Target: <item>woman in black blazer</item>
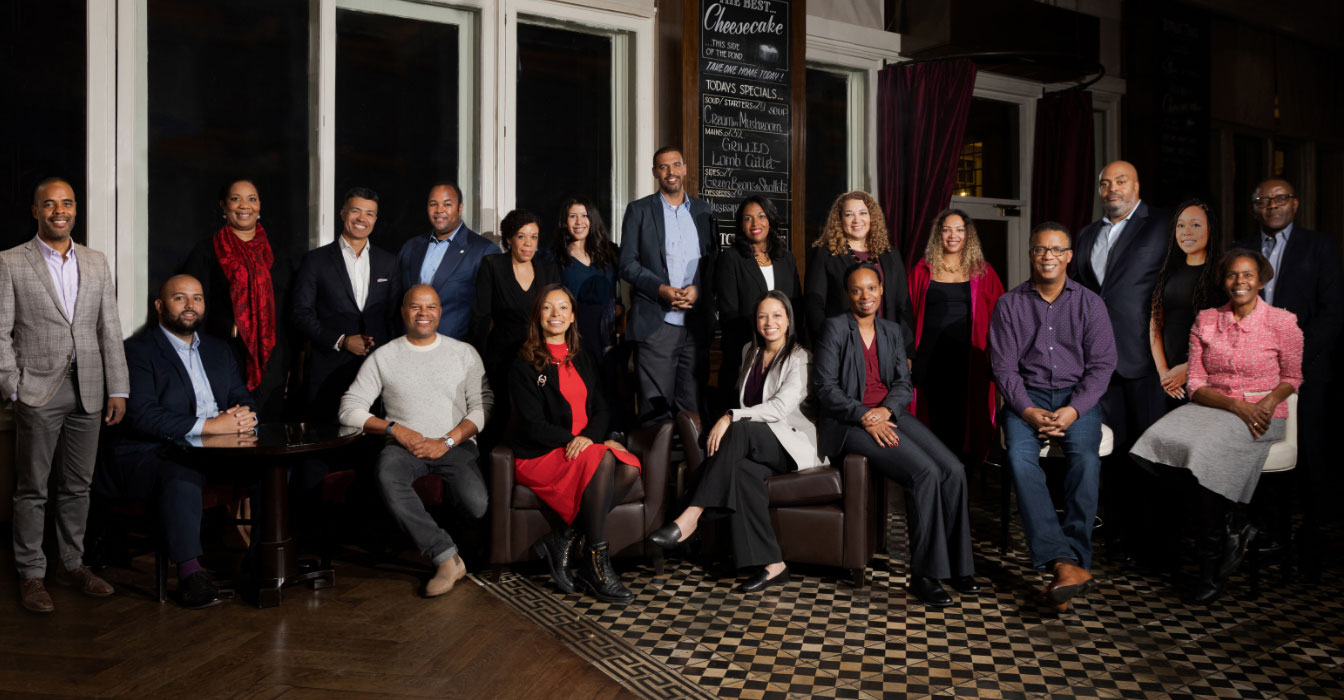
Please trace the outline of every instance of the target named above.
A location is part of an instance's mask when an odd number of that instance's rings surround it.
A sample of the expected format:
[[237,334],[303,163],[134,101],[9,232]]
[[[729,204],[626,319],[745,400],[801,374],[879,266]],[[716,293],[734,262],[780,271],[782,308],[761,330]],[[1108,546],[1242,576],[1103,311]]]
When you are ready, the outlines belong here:
[[827,320],[815,348],[815,392],[818,402],[818,450],[838,464],[846,453],[864,455],[874,470],[900,483],[904,488],[909,541],[910,591],[932,607],[950,607],[952,600],[939,581],[950,578],[955,589],[966,594],[979,592],[974,573],[964,468],[958,459],[925,425],[905,410],[913,395],[902,332],[898,324],[877,316],[884,291],[877,269],[869,263],[855,263],[842,278],[846,283],[851,312]]
[[782,224],[778,211],[769,200],[753,194],[742,201],[736,213],[739,230],[730,250],[720,254],[715,270],[716,302],[721,332],[721,351],[723,360],[719,369],[717,409],[724,410],[735,406],[739,363],[743,349],[753,338],[755,326],[754,309],[756,302],[768,291],[776,290],[787,296],[795,309],[801,306],[801,285],[794,256],[777,233]]
[[825,319],[848,312],[849,303],[844,280],[845,272],[857,262],[873,263],[885,290],[877,314],[880,318],[897,322],[900,326],[907,356],[912,356],[914,349],[914,323],[906,273],[901,256],[891,245],[883,214],[876,200],[867,192],[856,191],[840,195],[834,202],[821,235],[815,243],[807,268],[807,282],[804,298],[808,331],[814,344],[820,336]]
[[[273,245],[260,223],[261,204],[258,187],[249,179],[228,182],[219,192],[219,203],[224,221],[220,230],[198,242],[186,259],[181,272],[196,278],[200,282],[211,305],[203,324],[205,332],[228,343],[263,422],[281,420],[290,363],[289,327],[286,322],[293,269],[282,245]],[[228,273],[221,261],[220,250],[230,262]]]
[[509,380],[521,426],[512,439],[517,482],[532,489],[567,524],[563,530],[546,534],[533,546],[538,555],[548,563],[553,579],[561,590],[572,593],[575,587],[570,571],[572,553],[581,535],[585,541],[585,555],[579,563],[578,580],[602,601],[624,603],[633,598],[611,566],[604,525],[609,511],[622,500],[639,476],[639,460],[618,442],[603,439],[610,421],[595,361],[582,349],[575,321],[576,300],[560,283],[542,287],[533,305],[526,339],[512,363]]

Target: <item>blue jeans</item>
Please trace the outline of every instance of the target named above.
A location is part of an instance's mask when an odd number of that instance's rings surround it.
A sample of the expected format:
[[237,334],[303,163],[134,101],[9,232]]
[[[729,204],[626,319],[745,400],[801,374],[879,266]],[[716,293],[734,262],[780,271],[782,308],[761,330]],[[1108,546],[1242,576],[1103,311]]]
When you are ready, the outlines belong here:
[[[1006,407],[1001,412],[1000,421],[1004,431],[1007,459],[1018,495],[1020,513],[1035,568],[1042,569],[1057,559],[1069,559],[1090,570],[1092,552],[1091,536],[1097,510],[1101,460],[1098,454],[1101,437],[1101,411],[1097,406],[1079,417],[1066,431],[1061,442],[1067,462],[1062,519],[1057,515],[1040,462],[1039,454],[1044,443],[1022,417]],[[1052,411],[1067,406],[1074,388],[1052,390],[1027,387],[1027,392],[1033,406]]]

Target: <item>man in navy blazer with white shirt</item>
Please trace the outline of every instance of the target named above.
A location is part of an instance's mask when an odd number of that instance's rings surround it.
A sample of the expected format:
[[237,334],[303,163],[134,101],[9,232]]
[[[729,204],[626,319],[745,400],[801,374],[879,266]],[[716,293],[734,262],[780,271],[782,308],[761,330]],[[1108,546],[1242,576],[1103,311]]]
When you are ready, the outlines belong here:
[[307,414],[310,419],[336,422],[340,400],[354,379],[363,360],[371,351],[392,339],[394,318],[399,306],[396,256],[368,242],[377,222],[379,196],[369,188],[355,187],[346,193],[340,213],[343,229],[336,241],[313,250],[305,255],[292,289],[292,324],[312,343],[306,381]]
[[466,340],[474,304],[475,280],[481,261],[485,256],[502,252],[498,246],[473,231],[462,222],[462,197],[460,188],[453,182],[436,183],[430,190],[427,211],[433,230],[428,234],[415,237],[405,243],[397,256],[401,280],[399,295],[417,284],[430,284],[440,297],[441,313],[438,332],[458,340]]
[[646,425],[670,418],[678,410],[704,411],[701,405],[708,374],[708,348],[712,339],[714,308],[712,292],[713,268],[719,245],[713,212],[708,202],[691,196],[684,188],[686,169],[680,149],[664,146],[655,153],[652,169],[660,191],[630,203],[623,218],[619,273],[631,286],[632,305],[627,321],[629,338],[637,343],[636,365],[641,423]]
[[1076,237],[1069,276],[1103,298],[1111,322],[1117,354],[1116,369],[1101,402],[1103,421],[1114,433],[1114,455],[1108,460],[1120,483],[1107,496],[1107,503],[1121,512],[1112,512],[1109,519],[1122,536],[1135,533],[1140,483],[1144,478],[1128,459],[1129,449],[1144,431],[1164,415],[1165,400],[1151,351],[1149,332],[1151,296],[1164,259],[1167,243],[1168,212],[1150,207],[1141,200],[1138,173],[1129,162],[1117,161],[1108,164],[1098,176],[1098,189],[1103,208],[1103,218],[1086,226]]
[[159,519],[170,559],[178,566],[178,600],[187,608],[202,608],[219,602],[218,587],[196,560],[201,556],[200,527],[205,476],[191,456],[173,443],[221,435],[247,439],[257,426],[254,401],[237,371],[236,361],[225,342],[197,331],[206,313],[202,284],[189,275],[179,275],[166,281],[154,303],[158,320],[125,341],[130,383],[126,420],[111,439],[111,459],[96,473],[95,488],[100,494],[123,498],[156,498]]
[[1292,184],[1276,177],[1260,183],[1253,194],[1253,214],[1260,231],[1237,242],[1238,247],[1260,251],[1270,260],[1275,275],[1260,294],[1268,303],[1293,312],[1304,335],[1303,382],[1299,392],[1298,414],[1300,443],[1296,472],[1306,516],[1298,543],[1302,571],[1308,579],[1319,577],[1321,566],[1319,525],[1330,513],[1340,481],[1331,471],[1332,460],[1325,454],[1326,398],[1328,384],[1333,377],[1332,360],[1344,320],[1344,292],[1341,287],[1341,263],[1339,247],[1329,236],[1293,224],[1300,203]]

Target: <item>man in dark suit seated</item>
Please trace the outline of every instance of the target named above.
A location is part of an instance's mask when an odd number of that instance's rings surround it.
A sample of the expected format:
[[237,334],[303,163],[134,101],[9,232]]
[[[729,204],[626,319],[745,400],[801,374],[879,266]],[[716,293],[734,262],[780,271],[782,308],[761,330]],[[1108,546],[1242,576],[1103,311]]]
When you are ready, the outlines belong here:
[[[1151,297],[1166,253],[1168,214],[1141,201],[1137,170],[1129,162],[1117,161],[1108,164],[1098,176],[1098,191],[1102,202],[1103,218],[1086,226],[1076,237],[1073,258],[1068,267],[1069,276],[1103,299],[1113,328],[1117,358],[1116,368],[1100,404],[1103,422],[1113,430],[1114,450],[1106,467],[1114,485],[1106,499],[1110,527],[1128,541],[1139,535],[1151,540],[1159,537],[1157,519],[1140,520],[1139,514],[1147,497],[1151,495],[1150,480],[1127,456],[1133,443],[1165,413],[1165,397],[1152,355],[1149,332]],[[1132,540],[1127,546],[1129,553],[1147,551]],[[1137,533],[1141,527],[1149,532]]]
[[[1333,374],[1332,359],[1344,320],[1344,292],[1341,288],[1341,264],[1339,247],[1330,236],[1293,224],[1300,202],[1291,183],[1277,178],[1261,182],[1254,192],[1252,212],[1260,231],[1237,242],[1238,247],[1261,251],[1270,261],[1275,275],[1260,293],[1267,303],[1293,312],[1304,335],[1303,380],[1299,393],[1300,444],[1296,472],[1306,516],[1297,543],[1303,575],[1311,581],[1320,578],[1322,546],[1319,525],[1328,515],[1340,483],[1329,467],[1332,461],[1325,453],[1326,395]],[[1270,533],[1283,538],[1287,533],[1274,533]]]
[[178,601],[192,610],[219,603],[219,587],[199,563],[202,490],[207,478],[187,453],[172,444],[184,440],[253,433],[257,425],[253,400],[239,376],[232,353],[224,342],[196,331],[204,319],[205,301],[201,283],[191,276],[179,275],[165,282],[154,304],[158,321],[125,341],[131,389],[124,426],[112,442],[108,464],[98,472],[95,488],[102,495],[117,498],[156,498],[159,519],[170,559],[176,563],[179,580]]
[[621,278],[631,285],[632,306],[628,319],[629,338],[637,344],[636,365],[641,423],[646,425],[664,420],[681,410],[705,412],[701,403],[708,376],[708,352],[712,339],[715,305],[709,288],[719,244],[713,212],[708,202],[691,196],[683,187],[687,168],[679,149],[664,146],[655,153],[652,169],[660,191],[630,203],[623,218],[619,270]]
[[502,253],[499,247],[465,225],[462,220],[463,203],[461,190],[455,183],[445,182],[433,185],[429,194],[427,210],[432,229],[429,234],[414,237],[404,244],[398,256],[398,266],[400,279],[399,294],[417,284],[427,284],[433,287],[443,305],[437,333],[459,340],[466,340],[474,304],[476,276],[484,256]]
[[368,242],[378,217],[378,194],[370,189],[357,186],[346,192],[340,214],[343,228],[336,241],[311,251],[304,257],[292,291],[292,324],[312,343],[306,373],[306,416],[311,420],[335,423],[341,397],[354,379],[363,360],[372,350],[391,340],[394,315],[398,307],[397,294],[396,256]]

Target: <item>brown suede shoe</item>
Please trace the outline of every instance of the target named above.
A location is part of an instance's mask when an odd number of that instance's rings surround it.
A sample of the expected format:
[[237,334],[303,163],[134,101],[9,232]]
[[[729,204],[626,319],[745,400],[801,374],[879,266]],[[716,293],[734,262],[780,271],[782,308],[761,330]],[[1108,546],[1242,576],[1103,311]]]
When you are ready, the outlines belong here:
[[430,598],[441,596],[451,591],[458,580],[464,577],[467,573],[465,565],[459,555],[455,555],[439,565],[433,578],[428,581],[425,588],[425,597]]
[[21,582],[20,590],[21,602],[24,608],[37,613],[50,613],[54,611],[54,604],[44,585],[43,578],[24,578]]
[[96,575],[86,566],[81,566],[76,569],[66,571],[73,586],[79,588],[82,593],[94,597],[108,597],[114,593],[114,588],[104,580]]
[[1044,592],[1046,596],[1061,612],[1067,609],[1067,603],[1073,598],[1087,593],[1095,589],[1097,585],[1096,581],[1087,570],[1075,565],[1062,561],[1056,563],[1054,567],[1054,579]]

